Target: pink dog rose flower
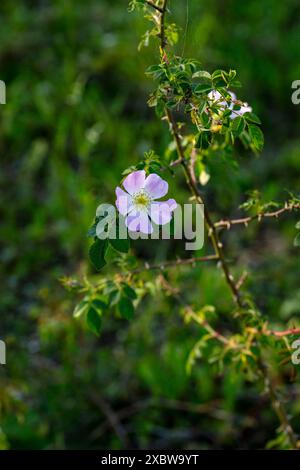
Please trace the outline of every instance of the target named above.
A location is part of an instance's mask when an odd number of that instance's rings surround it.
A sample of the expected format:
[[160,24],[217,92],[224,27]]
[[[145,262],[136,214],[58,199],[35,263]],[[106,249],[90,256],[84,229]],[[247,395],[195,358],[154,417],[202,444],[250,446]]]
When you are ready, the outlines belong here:
[[125,191],[119,187],[116,188],[116,197],[117,195],[116,205],[121,215],[126,216],[125,223],[129,230],[133,232],[141,232],[147,234],[153,233],[153,227],[152,222],[158,225],[163,225],[169,223],[172,217],[172,213],[178,205],[174,199],[164,201],[155,201],[167,195],[168,189],[168,183],[159,176],[153,173],[146,177],[145,170],[139,170],[128,175],[123,182],[123,186]]

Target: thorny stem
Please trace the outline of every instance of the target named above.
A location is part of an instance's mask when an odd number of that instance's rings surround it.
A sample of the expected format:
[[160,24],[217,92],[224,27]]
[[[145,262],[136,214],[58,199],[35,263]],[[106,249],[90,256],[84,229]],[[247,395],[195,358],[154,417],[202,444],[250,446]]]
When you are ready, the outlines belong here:
[[271,334],[278,337],[282,337],[292,335],[300,335],[300,328],[292,328],[285,330],[281,331],[271,330],[268,332]]
[[146,3],[149,7],[150,6],[155,9],[161,13],[163,13],[163,9],[157,5],[152,2],[148,0],[146,0],[145,4]]
[[277,393],[276,388],[273,382],[268,368],[264,362],[260,359],[259,365],[265,384],[265,388],[269,396],[274,410],[281,424],[282,430],[287,436],[293,449],[297,449],[298,447],[297,439],[292,428],[287,414],[285,408],[283,404],[280,400]]
[[251,222],[255,220],[261,221],[264,218],[278,218],[282,214],[286,212],[290,212],[294,210],[300,210],[300,203],[290,203],[286,202],[283,207],[275,211],[269,212],[262,212],[255,215],[237,219],[231,219],[221,220],[213,224],[215,228],[225,228],[229,229],[233,225],[242,225],[247,226]]
[[217,231],[212,221],[208,210],[201,194],[198,189],[196,181],[193,174],[186,163],[184,155],[184,150],[181,143],[181,138],[179,132],[178,127],[170,110],[167,110],[167,116],[176,144],[178,154],[182,167],[184,171],[188,186],[199,204],[204,204],[204,216],[208,234],[211,239],[215,252],[219,259],[226,281],[229,286],[233,296],[234,300],[239,308],[243,309],[243,302],[241,298],[240,293],[229,270],[224,254],[222,244],[219,239]]
[[168,0],[164,0],[163,2],[161,14],[160,23],[160,40],[161,48],[163,51],[166,45],[165,28],[165,15],[167,10],[167,6]]
[[209,332],[211,336],[217,339],[222,343],[225,345],[229,345],[231,343],[229,339],[224,336],[216,330],[205,320],[200,320],[198,317],[189,306],[185,306],[187,312],[190,318],[191,318],[197,323],[203,327]]
[[[219,239],[216,227],[212,221],[208,210],[205,204],[194,177],[187,164],[185,159],[184,152],[177,124],[171,112],[168,108],[166,112],[174,138],[176,144],[179,161],[183,169],[189,187],[196,200],[200,203],[204,205],[204,213],[205,223],[216,254],[219,259],[227,284],[232,294],[234,301],[239,309],[244,309],[244,303],[239,291],[230,272],[223,250],[223,246]],[[291,447],[297,449],[297,440],[295,436],[284,407],[279,399],[268,368],[261,359],[259,365],[260,370],[264,378],[265,384],[269,394],[271,402],[281,424],[283,430],[286,434],[290,442]],[[161,52],[163,53],[166,46],[165,27],[165,16],[167,9],[168,0],[163,0],[160,22],[160,42]]]
[[163,263],[159,264],[151,264],[153,265],[145,264],[143,267],[130,271],[130,275],[138,274],[145,271],[154,270],[162,270],[166,268],[185,265],[194,264],[201,262],[205,262],[209,261],[218,260],[218,256],[216,255],[206,255],[208,256],[199,257],[195,257],[183,259],[180,258],[175,260],[167,261]]

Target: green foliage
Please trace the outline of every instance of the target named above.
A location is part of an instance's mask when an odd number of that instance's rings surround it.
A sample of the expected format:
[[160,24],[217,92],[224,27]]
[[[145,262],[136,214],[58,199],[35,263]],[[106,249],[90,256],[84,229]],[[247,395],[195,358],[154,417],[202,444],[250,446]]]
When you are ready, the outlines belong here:
[[119,301],[117,305],[117,308],[119,313],[121,317],[126,319],[128,320],[132,319],[132,318],[134,314],[134,309],[131,299],[126,296],[122,296]]
[[89,255],[90,259],[94,266],[97,270],[101,270],[106,264],[105,255],[107,250],[108,244],[107,240],[103,240],[97,239],[91,246],[89,250]]
[[96,302],[92,303],[87,312],[87,324],[91,331],[97,335],[101,334],[100,333],[101,327],[101,317],[102,311],[95,307],[95,303]]
[[[294,246],[299,247],[300,245],[300,233],[298,233],[295,238],[294,241]],[[300,228],[300,221],[298,221],[295,227],[295,228],[299,230]]]

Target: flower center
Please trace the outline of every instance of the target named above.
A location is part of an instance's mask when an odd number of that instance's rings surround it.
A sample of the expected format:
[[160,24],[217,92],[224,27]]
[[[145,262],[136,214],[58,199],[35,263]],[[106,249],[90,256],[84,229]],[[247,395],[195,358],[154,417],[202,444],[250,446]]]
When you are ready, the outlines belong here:
[[150,196],[146,191],[142,190],[140,190],[140,191],[134,194],[133,197],[133,203],[135,206],[137,210],[143,210],[147,209],[151,201],[151,197]]

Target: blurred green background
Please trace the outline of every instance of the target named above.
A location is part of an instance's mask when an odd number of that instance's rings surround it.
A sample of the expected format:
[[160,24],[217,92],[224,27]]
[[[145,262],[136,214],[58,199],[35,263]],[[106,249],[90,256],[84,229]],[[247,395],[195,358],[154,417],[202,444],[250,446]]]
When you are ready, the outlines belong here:
[[[120,448],[261,448],[274,437],[277,422],[265,396],[229,369],[220,374],[205,360],[199,361],[189,377],[185,370],[186,358],[199,336],[196,326],[184,325],[175,301],[161,293],[145,299],[132,323],[107,317],[102,335],[98,340],[71,316],[78,298],[61,287],[59,277],[94,272],[87,261],[88,240],[85,235],[99,202],[114,201],[114,190],[125,168],[139,161],[145,151],[152,149],[162,155],[169,141],[168,130],[145,104],[154,84],[143,74],[146,68],[158,60],[154,45],[138,53],[137,45],[147,26],[140,13],[128,14],[126,0],[88,0],[81,2],[66,0],[2,0],[0,6],[0,78],[7,84],[7,104],[0,107],[1,197],[1,312],[0,337],[7,343],[7,366],[0,366],[0,448],[35,449],[86,448],[93,449]],[[200,60],[204,69],[235,68],[243,84],[238,97],[249,102],[262,120],[266,141],[265,150],[260,158],[244,154],[239,171],[211,162],[211,183],[205,191],[215,218],[234,215],[246,192],[253,188],[259,188],[266,199],[286,199],[286,190],[298,191],[300,186],[300,107],[291,103],[291,82],[300,78],[300,5],[298,0],[223,0],[171,1],[171,10],[187,38],[177,45],[178,51]],[[250,265],[253,275],[248,285],[267,317],[276,324],[285,324],[298,315],[300,298],[298,249],[293,247],[296,216],[258,226],[253,225],[246,231],[238,229],[225,236],[242,268]],[[213,266],[201,265],[191,273],[187,268],[169,275],[169,282],[181,285],[188,299],[218,305],[225,330],[230,300],[220,274]],[[285,392],[294,415],[294,427],[300,431],[299,380],[291,380],[287,368]],[[175,257],[170,246],[162,243],[157,251],[145,243],[139,254],[152,261]],[[180,197],[187,198],[183,183],[178,175]]]

